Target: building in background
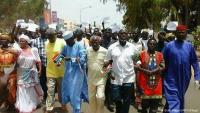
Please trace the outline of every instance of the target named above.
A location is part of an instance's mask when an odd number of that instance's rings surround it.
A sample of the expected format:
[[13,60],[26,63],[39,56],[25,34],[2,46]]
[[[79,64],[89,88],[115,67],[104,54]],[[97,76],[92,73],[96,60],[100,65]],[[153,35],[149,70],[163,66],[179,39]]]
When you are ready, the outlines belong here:
[[64,22],[64,28],[67,30],[71,30],[71,31],[76,29],[76,27],[77,27],[75,22],[71,20],[65,19]]
[[60,18],[57,18],[57,26],[59,30],[64,29],[64,20]]
[[51,10],[49,9],[45,9],[44,12],[44,18],[45,24],[51,24],[52,23],[52,19],[51,16],[52,18],[51,14]]
[[52,11],[51,15],[52,13],[52,21],[53,23],[57,23],[58,22],[57,11]]

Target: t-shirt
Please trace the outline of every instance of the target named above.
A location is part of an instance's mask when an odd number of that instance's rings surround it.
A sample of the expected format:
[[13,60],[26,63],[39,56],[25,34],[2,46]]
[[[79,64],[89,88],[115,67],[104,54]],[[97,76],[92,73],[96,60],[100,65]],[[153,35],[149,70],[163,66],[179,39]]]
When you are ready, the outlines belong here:
[[55,65],[57,64],[53,62],[53,57],[54,59],[55,55],[59,54],[62,50],[65,44],[66,44],[64,40],[62,39],[58,39],[58,37],[54,43],[50,43],[48,40],[45,44],[45,47],[47,59],[46,75],[47,77],[58,78],[63,77],[64,73],[64,62],[61,62],[63,63],[59,66]]

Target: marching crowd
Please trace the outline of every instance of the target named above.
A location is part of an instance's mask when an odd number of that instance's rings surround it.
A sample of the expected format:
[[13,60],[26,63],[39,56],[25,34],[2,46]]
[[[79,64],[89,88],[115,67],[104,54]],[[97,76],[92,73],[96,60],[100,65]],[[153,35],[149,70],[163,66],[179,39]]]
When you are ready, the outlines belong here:
[[188,87],[191,77],[191,67],[193,67],[195,80],[200,81],[200,70],[197,57],[195,50],[190,42],[185,41],[187,34],[187,27],[184,25],[178,25],[175,31],[171,32],[165,30],[158,32],[158,35],[150,33],[148,29],[141,30],[137,29],[130,33],[123,29],[114,33],[110,27],[102,30],[96,28],[91,32],[84,32],[80,27],[73,31],[57,31],[53,28],[41,27],[33,33],[25,29],[21,29],[20,26],[14,27],[11,33],[1,33],[0,38],[0,101],[1,110],[9,111],[14,110],[14,112],[25,113],[31,113],[41,105],[45,106],[45,113],[53,113],[56,95],[58,93],[58,99],[61,105],[60,110],[66,113],[69,112],[66,106],[69,102],[73,109],[73,113],[81,113],[81,102],[89,102],[89,109],[90,113],[104,113],[104,105],[110,112],[123,113],[129,113],[129,108],[132,103],[141,113],[157,113],[163,97],[166,101],[163,111],[165,113],[184,113],[184,97]]

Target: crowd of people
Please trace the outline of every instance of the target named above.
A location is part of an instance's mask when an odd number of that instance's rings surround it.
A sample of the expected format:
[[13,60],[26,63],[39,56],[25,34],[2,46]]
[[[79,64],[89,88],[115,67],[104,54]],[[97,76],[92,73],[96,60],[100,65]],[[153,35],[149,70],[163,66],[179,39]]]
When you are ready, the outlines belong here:
[[184,25],[178,25],[174,32],[170,33],[163,30],[156,35],[147,29],[140,30],[136,29],[131,33],[123,29],[115,32],[110,28],[101,30],[96,28],[91,32],[85,32],[80,27],[73,31],[57,31],[53,28],[41,27],[35,32],[31,32],[19,27],[21,26],[14,27],[11,33],[1,33],[0,38],[0,105],[4,111],[13,111],[23,113],[31,113],[41,105],[45,106],[44,113],[53,113],[55,104],[56,94],[57,92],[59,102],[61,105],[60,110],[65,113],[69,112],[66,105],[70,103],[73,113],[81,113],[81,106],[82,102],[88,102],[90,113],[104,113],[104,105],[110,112],[121,113],[129,113],[130,104],[133,104],[138,111],[142,113],[157,113],[163,98],[167,101],[163,109],[163,113],[184,113],[184,97],[190,82],[191,76],[191,66],[193,67],[195,80],[200,81],[200,70],[197,57],[195,50],[190,42],[185,41],[187,34],[187,27]]

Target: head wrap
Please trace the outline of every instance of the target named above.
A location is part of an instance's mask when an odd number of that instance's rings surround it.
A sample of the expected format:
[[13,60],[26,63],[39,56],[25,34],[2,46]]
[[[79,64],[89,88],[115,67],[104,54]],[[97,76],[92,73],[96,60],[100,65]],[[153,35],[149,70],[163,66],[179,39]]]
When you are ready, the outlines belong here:
[[64,40],[67,40],[73,37],[73,32],[71,31],[65,31],[62,36],[63,36]]
[[19,40],[22,39],[26,40],[29,44],[31,42],[30,38],[26,35],[23,34],[19,36]]
[[11,40],[11,36],[8,34],[0,34],[0,39],[3,40]]
[[177,31],[184,31],[182,32],[187,31],[187,26],[183,25],[178,25],[176,28]]

